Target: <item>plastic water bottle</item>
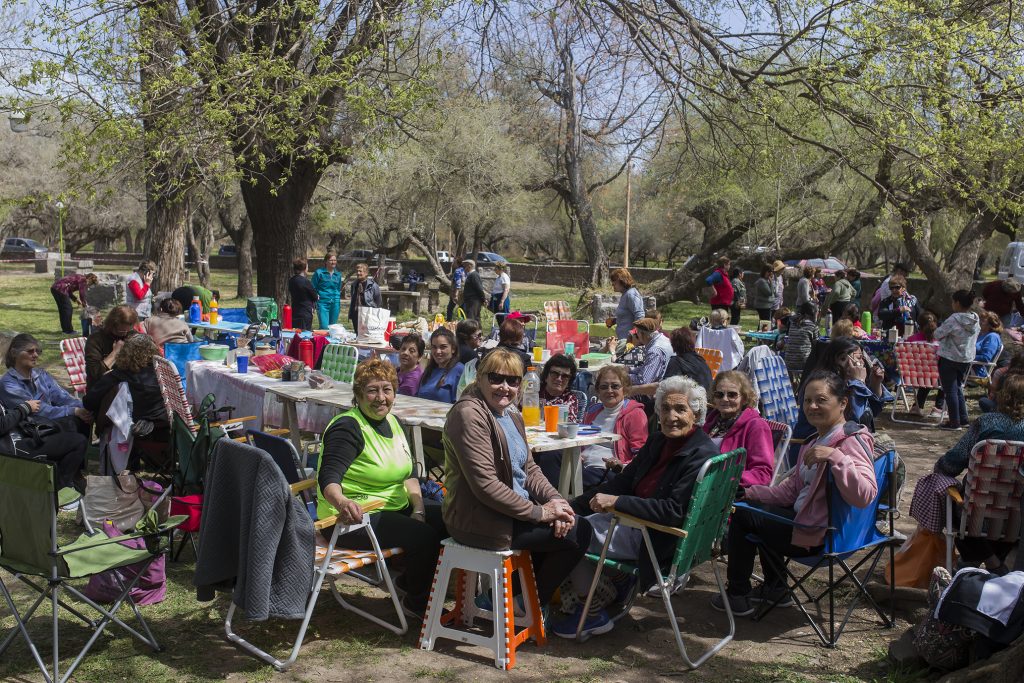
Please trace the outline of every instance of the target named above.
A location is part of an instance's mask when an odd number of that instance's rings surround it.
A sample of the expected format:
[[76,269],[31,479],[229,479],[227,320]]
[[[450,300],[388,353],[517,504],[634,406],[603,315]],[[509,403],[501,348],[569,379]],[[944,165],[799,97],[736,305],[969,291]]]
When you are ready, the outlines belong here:
[[534,366],[529,366],[523,380],[522,414],[525,426],[538,426],[540,423],[540,414],[541,410],[539,393],[540,383],[539,377],[535,371]]
[[195,295],[189,308],[189,319],[190,323],[195,324],[200,323],[202,318],[202,309],[199,297]]
[[211,297],[210,308],[209,320],[211,325],[216,325],[219,320],[219,308],[218,303],[215,297]]
[[830,336],[831,328],[833,324],[833,320],[832,313],[830,312],[826,314],[825,323],[825,330],[826,336]]

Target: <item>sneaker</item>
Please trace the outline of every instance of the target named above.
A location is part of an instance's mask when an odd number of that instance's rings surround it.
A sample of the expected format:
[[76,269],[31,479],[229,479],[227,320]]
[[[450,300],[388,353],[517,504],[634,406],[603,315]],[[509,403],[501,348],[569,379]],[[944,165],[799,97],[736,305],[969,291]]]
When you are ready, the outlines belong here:
[[[601,609],[597,614],[590,616],[585,620],[581,634],[584,638],[609,632],[614,628],[614,624],[609,617],[605,609]],[[560,637],[568,639],[575,639],[577,630],[582,612],[582,605],[579,605],[573,613],[551,624],[550,631]]]
[[960,431],[962,427],[958,424],[954,424],[949,422],[944,422],[939,425],[940,429],[951,431]]
[[770,588],[762,584],[752,590],[748,597],[751,602],[757,604],[762,603],[775,604],[776,599],[781,598],[776,605],[778,607],[792,607],[795,603],[791,593],[782,586],[774,586]]
[[936,419],[940,418],[944,415],[944,411],[939,408],[933,408],[929,415],[930,418],[934,418]]
[[[754,614],[757,609],[751,600],[749,595],[739,596],[732,595],[727,593],[726,595],[729,601],[729,605],[734,616],[748,616]],[[720,592],[711,598],[711,605],[715,610],[726,612],[725,604]]]
[[616,595],[614,603],[624,603],[629,597],[637,583],[637,576],[630,576],[627,580],[619,582],[620,581],[615,581]]
[[911,407],[910,412],[909,410],[910,415],[917,416],[923,416],[923,409],[915,404]]

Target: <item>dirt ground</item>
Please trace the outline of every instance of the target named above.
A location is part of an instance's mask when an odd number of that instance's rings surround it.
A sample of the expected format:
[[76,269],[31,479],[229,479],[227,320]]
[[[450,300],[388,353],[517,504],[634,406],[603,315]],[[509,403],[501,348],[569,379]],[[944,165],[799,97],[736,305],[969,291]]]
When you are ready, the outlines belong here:
[[[861,681],[911,682],[938,678],[894,669],[886,662],[887,645],[921,615],[924,603],[900,602],[895,629],[884,629],[871,611],[858,609],[836,649],[824,649],[795,609],[778,609],[760,622],[738,617],[735,639],[697,671],[685,672],[660,600],[642,598],[613,631],[580,644],[550,636],[546,646],[525,645],[519,649],[516,667],[508,674],[495,669],[486,651],[442,640],[433,653],[418,650],[419,622],[413,622],[408,633],[400,638],[338,607],[326,590],[322,593],[297,664],[287,673],[279,673],[248,656],[225,640],[223,634],[224,596],[213,603],[196,603],[191,585],[192,564],[188,562],[169,566],[169,600],[143,610],[165,650],[155,654],[111,629],[76,674],[75,680],[195,681],[204,680],[263,681],[398,681],[415,680],[468,681],[640,681],[681,679],[692,681],[756,683],[823,681],[842,683]],[[715,580],[708,564],[696,571],[690,585],[673,600],[692,658],[727,631],[725,616],[709,607]],[[914,525],[907,515],[913,484],[956,439],[956,435],[937,430],[896,426],[883,417],[878,426],[892,435],[908,467],[907,486],[900,507],[899,531],[909,535]],[[242,620],[236,624],[254,635],[254,641],[283,657],[294,637],[297,622],[274,622],[249,627]],[[10,681],[38,681],[38,674],[20,637],[0,659],[0,679]],[[350,583],[345,590],[376,613],[385,614],[387,606],[381,592]],[[45,658],[50,649],[44,620],[34,620],[33,631],[40,636]],[[69,655],[74,644],[81,645],[80,630],[68,619],[69,639],[63,646]],[[13,625],[5,606],[0,626]]]

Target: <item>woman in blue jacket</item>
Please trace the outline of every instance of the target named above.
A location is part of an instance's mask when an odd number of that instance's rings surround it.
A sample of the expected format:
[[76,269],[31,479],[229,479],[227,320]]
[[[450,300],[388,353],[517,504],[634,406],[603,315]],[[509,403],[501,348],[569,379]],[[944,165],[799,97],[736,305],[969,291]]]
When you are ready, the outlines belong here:
[[[994,361],[1002,349],[1001,334],[1003,330],[1002,322],[999,316],[990,311],[983,311],[980,315],[980,332],[977,340],[974,363],[990,363]],[[988,377],[988,372],[985,367],[975,367],[973,374],[978,377]]]
[[317,309],[319,329],[326,329],[337,321],[340,311],[341,292],[343,280],[342,274],[337,270],[337,256],[335,252],[329,250],[324,258],[324,267],[317,269],[312,278],[312,284],[318,293]]
[[431,334],[430,341],[430,358],[421,378],[418,390],[416,395],[421,398],[454,404],[458,385],[465,367],[458,359],[458,345],[454,334],[446,328],[440,327]]

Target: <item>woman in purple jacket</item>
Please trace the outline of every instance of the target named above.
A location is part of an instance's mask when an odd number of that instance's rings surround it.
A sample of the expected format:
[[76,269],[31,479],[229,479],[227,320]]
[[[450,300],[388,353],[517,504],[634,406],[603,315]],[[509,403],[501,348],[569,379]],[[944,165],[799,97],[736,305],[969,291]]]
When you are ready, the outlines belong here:
[[757,398],[747,374],[735,371],[718,373],[713,383],[711,396],[714,409],[709,412],[703,428],[708,435],[724,453],[740,448],[745,448],[747,453],[746,464],[741,480],[742,487],[771,484],[774,470],[774,450],[770,427],[757,411]]
[[422,337],[417,333],[411,333],[402,340],[399,352],[399,358],[400,366],[398,370],[398,376],[399,382],[398,393],[404,395],[415,396],[423,373],[423,369],[420,363],[425,350],[425,343]]

